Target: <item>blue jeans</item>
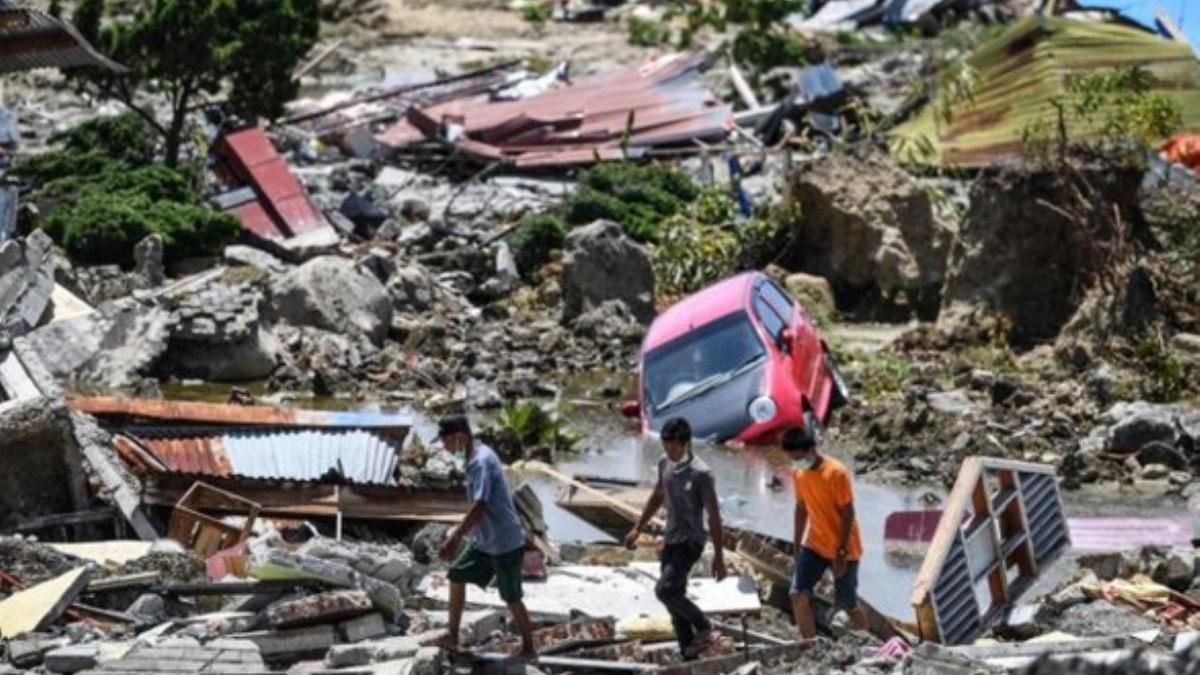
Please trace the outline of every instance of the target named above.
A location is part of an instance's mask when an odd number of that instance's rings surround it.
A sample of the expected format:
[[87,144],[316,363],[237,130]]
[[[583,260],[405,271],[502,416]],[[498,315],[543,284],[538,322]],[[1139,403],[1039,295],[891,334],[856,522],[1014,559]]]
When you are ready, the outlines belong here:
[[[832,561],[820,556],[809,548],[803,547],[796,560],[791,587],[791,593],[811,593],[817,583],[826,570],[831,567]],[[835,607],[848,611],[857,607],[857,581],[858,561],[846,561],[846,572],[839,578],[834,578],[835,594]]]

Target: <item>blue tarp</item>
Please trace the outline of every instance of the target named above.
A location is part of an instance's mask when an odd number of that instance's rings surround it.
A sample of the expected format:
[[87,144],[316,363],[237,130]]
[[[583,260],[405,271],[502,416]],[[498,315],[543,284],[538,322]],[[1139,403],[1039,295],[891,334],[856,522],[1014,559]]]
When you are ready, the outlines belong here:
[[1160,7],[1183,31],[1194,49],[1200,48],[1200,3],[1195,0],[1080,0],[1078,4],[1081,9],[1105,9],[1115,11],[1124,17],[1153,31],[1168,36],[1167,31],[1162,27],[1155,16]]

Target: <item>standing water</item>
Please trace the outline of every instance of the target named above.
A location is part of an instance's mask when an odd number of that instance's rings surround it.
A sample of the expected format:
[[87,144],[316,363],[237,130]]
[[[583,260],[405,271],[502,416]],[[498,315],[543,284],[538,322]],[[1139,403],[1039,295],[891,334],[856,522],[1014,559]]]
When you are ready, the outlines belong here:
[[[794,503],[792,486],[788,480],[774,489],[770,485],[773,469],[785,460],[778,451],[736,449],[697,443],[694,450],[713,470],[724,521],[730,525],[788,540],[792,539]],[[884,520],[892,511],[922,509],[916,492],[857,479],[854,486],[864,552],[859,571],[859,594],[881,611],[901,619],[911,619],[910,592],[920,561],[905,562],[884,556]],[[585,452],[560,458],[556,468],[569,475],[574,474],[652,483],[662,451],[658,442],[626,429],[615,413],[606,411],[571,415],[571,424],[586,433]],[[608,535],[553,504],[558,484],[549,478],[533,476],[528,480],[543,502],[550,538],[555,541],[614,541]]]

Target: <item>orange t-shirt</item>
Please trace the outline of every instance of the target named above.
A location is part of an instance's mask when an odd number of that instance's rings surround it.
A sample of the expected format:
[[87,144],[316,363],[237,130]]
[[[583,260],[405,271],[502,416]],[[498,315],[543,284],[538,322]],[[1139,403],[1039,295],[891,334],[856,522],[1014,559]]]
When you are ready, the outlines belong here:
[[[813,470],[794,470],[794,486],[796,501],[803,501],[808,514],[807,525],[802,544],[824,558],[833,560],[836,556],[842,524],[842,509],[853,501],[853,489],[849,472],[843,464],[831,457],[823,456],[819,467]],[[846,547],[848,561],[858,561],[863,554],[857,514]]]

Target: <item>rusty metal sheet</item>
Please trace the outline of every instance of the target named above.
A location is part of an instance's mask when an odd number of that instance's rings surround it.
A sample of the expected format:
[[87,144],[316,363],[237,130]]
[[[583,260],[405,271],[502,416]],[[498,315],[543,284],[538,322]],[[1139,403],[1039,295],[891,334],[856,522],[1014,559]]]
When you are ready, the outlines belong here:
[[375,137],[382,144],[397,147],[421,141],[436,141],[447,128],[461,129],[461,133],[446,139],[468,154],[487,160],[507,160],[520,167],[560,166],[641,156],[647,147],[723,139],[733,128],[732,110],[697,80],[706,57],[701,54],[672,54],[643,65],[584,78],[525,99],[496,101],[480,96],[463,97],[433,106],[411,108],[405,119]]
[[232,188],[247,186],[253,189],[257,198],[257,208],[244,204],[233,208],[228,212],[241,220],[244,228],[259,235],[274,239],[286,239],[326,226],[325,220],[312,202],[306,190],[260,128],[249,128],[225,135],[218,140],[213,151],[219,163],[218,175]]
[[68,406],[73,410],[94,415],[101,418],[118,416],[183,423],[245,425],[285,425],[318,427],[322,426],[391,429],[405,434],[412,425],[411,417],[403,414],[369,411],[340,411],[289,409],[266,406],[257,406],[103,396],[92,397],[68,396]]

